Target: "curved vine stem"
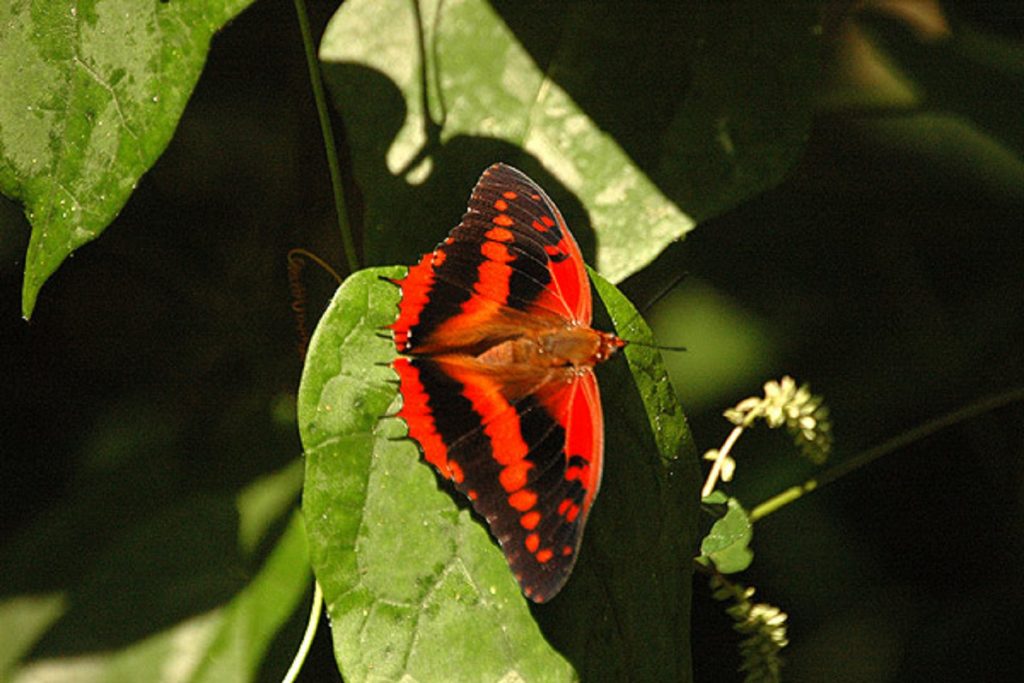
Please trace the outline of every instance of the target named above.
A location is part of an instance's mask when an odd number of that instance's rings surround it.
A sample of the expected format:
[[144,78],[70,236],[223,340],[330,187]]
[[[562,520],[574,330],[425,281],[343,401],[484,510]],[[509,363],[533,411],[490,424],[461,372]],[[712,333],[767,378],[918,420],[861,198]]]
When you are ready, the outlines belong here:
[[718,479],[721,474],[723,465],[733,446],[744,430],[744,426],[736,426],[732,431],[723,445],[719,450],[702,490],[701,495],[701,499],[705,498],[711,494],[717,484]]
[[304,0],[294,0],[315,102],[320,124],[331,181],[339,230],[342,238],[348,270],[351,274],[360,268],[351,226],[349,222],[335,140],[331,126],[322,77]]
[[294,683],[307,657],[319,623],[323,602],[323,596],[321,588],[318,582],[314,582],[314,595],[308,622],[301,644],[288,670],[283,678],[281,683]]
[[806,494],[830,483],[882,457],[924,438],[956,424],[1012,403],[1024,401],[1024,388],[1019,388],[1003,393],[988,397],[924,423],[878,445],[868,449],[826,470],[819,476],[783,491],[753,508],[749,516],[751,523],[756,522]]

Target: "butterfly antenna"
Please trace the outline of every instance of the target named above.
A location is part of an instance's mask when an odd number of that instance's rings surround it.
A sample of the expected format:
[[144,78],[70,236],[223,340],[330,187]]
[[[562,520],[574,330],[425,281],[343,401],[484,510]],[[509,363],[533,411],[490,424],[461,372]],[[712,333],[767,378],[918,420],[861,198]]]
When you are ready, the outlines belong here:
[[685,346],[680,346],[662,345],[638,341],[632,341],[624,339],[627,344],[664,351],[679,352],[685,352],[688,350]]
[[672,278],[663,286],[643,305],[638,307],[639,311],[646,313],[669,294],[671,291],[690,275],[689,271],[684,271]]
[[292,248],[287,255],[287,272],[291,302],[291,307],[295,322],[297,339],[297,351],[301,360],[305,359],[310,337],[307,320],[307,309],[308,293],[302,278],[302,273],[308,261],[312,261],[333,277],[337,283],[341,284],[341,278],[331,266],[318,256],[303,248]]
[[[681,346],[660,345],[637,340],[633,340],[623,337],[618,337],[627,344],[666,351],[681,352],[687,351],[687,347]],[[635,320],[642,318],[641,314],[637,312],[625,324],[615,327],[627,328],[632,325]]]

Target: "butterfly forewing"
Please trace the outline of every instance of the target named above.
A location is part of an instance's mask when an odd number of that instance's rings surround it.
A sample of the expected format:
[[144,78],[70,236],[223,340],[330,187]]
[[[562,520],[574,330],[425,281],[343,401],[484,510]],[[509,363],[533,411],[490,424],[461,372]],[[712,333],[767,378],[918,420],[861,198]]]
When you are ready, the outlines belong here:
[[[540,281],[545,289],[536,296],[540,301],[556,300],[562,305],[564,317],[589,325],[591,318],[591,292],[583,260],[577,244],[556,205],[538,185],[517,169],[503,164],[495,164],[484,172],[473,191],[468,208],[461,225],[453,231],[452,236],[456,237],[462,229],[483,230],[485,235],[494,226],[507,229],[515,237],[514,246],[531,260],[545,266],[549,274]],[[526,257],[516,260],[525,265]]]
[[473,191],[468,209],[459,225],[429,254],[425,255],[402,282],[403,295],[398,321],[392,326],[399,351],[415,353],[449,349],[462,342],[468,330],[497,323],[503,308],[523,314],[516,318],[544,325],[558,319],[589,325],[592,305],[589,283],[579,249],[556,206],[536,184],[518,170],[503,164],[495,164],[484,172]]

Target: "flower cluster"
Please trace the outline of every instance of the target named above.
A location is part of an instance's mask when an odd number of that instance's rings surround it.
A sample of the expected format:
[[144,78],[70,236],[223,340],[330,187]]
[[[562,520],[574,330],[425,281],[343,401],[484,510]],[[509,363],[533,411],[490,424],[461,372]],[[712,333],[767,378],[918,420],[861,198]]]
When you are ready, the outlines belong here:
[[741,660],[740,671],[746,672],[745,683],[778,683],[781,679],[782,660],[779,653],[788,643],[786,628],[787,614],[767,603],[752,603],[750,599],[755,592],[754,588],[731,583],[718,573],[710,579],[713,597],[720,601],[732,600],[736,603],[725,610],[735,620],[734,629],[747,637],[739,644]]
[[764,398],[750,397],[724,412],[725,418],[739,427],[750,427],[757,419],[764,419],[770,428],[785,426],[792,435],[801,452],[814,463],[821,464],[827,457],[832,447],[832,430],[827,407],[820,396],[813,395],[806,384],[798,387],[792,377],[786,375],[779,381],[770,381],[764,384]]

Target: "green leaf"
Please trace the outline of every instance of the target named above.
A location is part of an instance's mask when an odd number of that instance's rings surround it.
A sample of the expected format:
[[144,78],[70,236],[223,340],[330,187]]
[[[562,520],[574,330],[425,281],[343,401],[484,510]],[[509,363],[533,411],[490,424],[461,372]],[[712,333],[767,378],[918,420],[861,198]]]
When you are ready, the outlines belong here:
[[212,35],[253,0],[216,0],[200,2],[139,2],[128,0],[98,0],[60,4],[47,0],[16,0],[0,4],[0,117],[0,192],[23,202],[32,227],[22,293],[22,313],[30,316],[42,284],[73,251],[97,237],[120,211],[142,175],[166,148],[202,68]]
[[701,557],[710,560],[719,571],[726,574],[742,571],[749,566],[753,558],[753,554],[749,547],[752,536],[752,526],[747,513],[737,499],[730,497],[726,500],[723,494],[716,491],[704,499],[704,503],[727,503],[727,513],[717,520],[701,544]]
[[370,264],[413,260],[456,223],[464,208],[465,189],[494,160],[516,164],[541,183],[562,209],[588,260],[608,279],[616,283],[650,263],[669,244],[685,235],[697,221],[721,212],[777,183],[799,155],[810,124],[810,94],[817,73],[818,3],[709,3],[690,0],[667,3],[594,3],[588,0],[536,3],[491,3],[484,0],[408,2],[404,0],[351,0],[340,7],[325,32],[319,53],[337,108],[343,113],[355,172],[365,203],[365,255]]
[[[606,470],[575,573],[561,594],[548,604],[534,607],[521,594],[498,546],[464,503],[441,488],[399,420],[385,417],[396,409],[395,376],[387,364],[394,356],[393,343],[380,331],[396,317],[399,291],[380,277],[401,277],[403,268],[361,270],[343,283],[313,336],[299,394],[299,422],[307,460],[304,509],[314,570],[325,592],[340,670],[347,681],[382,679],[449,680],[455,670],[463,680],[690,680],[689,623],[691,557],[696,543],[697,464],[684,418],[653,349],[630,346],[623,356],[598,368],[606,417]],[[630,339],[649,340],[649,331],[627,301],[600,279],[595,284],[619,330]],[[598,303],[596,326],[610,328],[610,322]]]
[[723,505],[728,502],[729,498],[722,490],[715,490],[708,495],[702,498],[702,503],[706,505]]
[[[93,513],[85,499],[34,529],[0,559],[0,572],[8,582],[0,608],[0,632],[11,635],[0,648],[0,680],[22,681],[45,679],[103,683],[152,680],[154,672],[175,672],[175,681],[252,681],[274,636],[300,605],[311,587],[304,529],[299,513],[290,513],[300,481],[301,468],[294,466],[258,481],[235,498],[199,494],[134,524],[124,533],[118,533],[120,520],[106,519],[102,530],[79,528],[79,520]],[[77,554],[88,558],[81,546],[83,538],[92,546],[102,546],[106,535],[112,536],[106,548],[75,575],[52,576],[54,565],[51,543],[66,534],[77,538]],[[58,589],[40,590],[40,579],[61,584]],[[258,534],[265,549],[256,554],[250,544]],[[266,522],[274,517],[276,530],[271,532]]]

